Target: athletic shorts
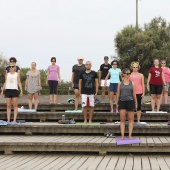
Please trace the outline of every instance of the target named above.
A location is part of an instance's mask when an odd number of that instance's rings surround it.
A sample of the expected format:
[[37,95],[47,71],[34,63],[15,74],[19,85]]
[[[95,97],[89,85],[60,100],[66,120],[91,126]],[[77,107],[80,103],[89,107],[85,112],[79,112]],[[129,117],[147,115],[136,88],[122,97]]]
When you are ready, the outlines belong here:
[[6,89],[5,92],[5,97],[8,98],[14,98],[19,97],[19,91],[15,89]]
[[151,94],[155,94],[159,95],[162,94],[163,86],[164,85],[156,85],[150,84],[150,92]]
[[110,83],[109,90],[109,92],[115,92],[116,94],[117,91],[118,83]]
[[141,104],[142,98],[142,94],[136,94],[137,102],[138,104],[137,111],[141,111]]
[[95,103],[94,105],[94,95],[93,94],[91,95],[86,94],[82,94],[82,107],[91,106],[89,107],[94,107]]
[[77,89],[78,89],[78,83],[74,83],[74,87],[72,88]]
[[170,83],[168,82],[166,82],[166,87],[165,85],[164,91],[168,92],[169,86],[170,88]]
[[[106,80],[101,80],[101,87],[105,86],[105,83],[104,85],[105,81]],[[110,85],[110,80],[107,80],[106,83],[106,87],[109,87]]]
[[122,110],[123,109],[127,111],[135,111],[135,104],[134,100],[128,101],[123,101],[119,100],[118,107],[119,110]]

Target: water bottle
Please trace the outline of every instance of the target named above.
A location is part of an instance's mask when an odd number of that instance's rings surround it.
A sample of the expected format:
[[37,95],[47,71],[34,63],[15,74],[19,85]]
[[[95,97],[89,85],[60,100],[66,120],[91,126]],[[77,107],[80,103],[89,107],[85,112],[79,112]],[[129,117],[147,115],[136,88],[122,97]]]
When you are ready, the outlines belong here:
[[65,119],[65,115],[62,115],[62,121],[66,120]]

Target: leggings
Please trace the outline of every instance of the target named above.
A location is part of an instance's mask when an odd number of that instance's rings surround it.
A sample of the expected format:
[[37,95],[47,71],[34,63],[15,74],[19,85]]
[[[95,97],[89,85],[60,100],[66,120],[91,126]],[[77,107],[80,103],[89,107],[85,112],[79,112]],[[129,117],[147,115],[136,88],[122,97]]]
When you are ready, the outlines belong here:
[[142,94],[136,94],[138,106],[137,111],[141,111],[141,104],[142,98]]
[[48,80],[49,90],[50,94],[57,94],[58,81],[52,80]]

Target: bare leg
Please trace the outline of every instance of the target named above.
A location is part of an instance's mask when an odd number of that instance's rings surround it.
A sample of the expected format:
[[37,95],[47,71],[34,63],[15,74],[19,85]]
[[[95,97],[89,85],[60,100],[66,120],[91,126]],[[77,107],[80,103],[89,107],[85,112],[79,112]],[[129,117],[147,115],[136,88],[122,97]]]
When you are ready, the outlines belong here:
[[74,90],[75,94],[75,110],[78,110],[79,96],[79,90],[77,89]]
[[126,110],[122,109],[120,111],[120,127],[121,135],[121,139],[124,139],[125,126],[126,114]]
[[164,91],[164,103],[167,104],[168,102],[168,92],[166,91]]
[[53,102],[53,94],[50,94],[50,104],[54,103]]
[[14,117],[13,122],[16,122],[18,111],[18,97],[14,98],[12,98],[14,111]]
[[53,96],[54,100],[54,104],[56,104],[57,99],[57,95],[55,93]]
[[[116,98],[117,100],[117,97],[118,93],[116,91]],[[116,109],[117,114],[118,112],[117,107]],[[116,101],[116,102],[117,102],[118,101]]]
[[155,109],[155,106],[156,94],[151,94],[151,101],[152,111],[156,110]]
[[161,101],[161,93],[160,95],[156,95],[157,101],[157,111],[161,110],[160,109]]
[[7,122],[10,122],[11,110],[11,105],[12,99],[10,98],[6,98],[7,106]]
[[84,123],[87,123],[87,107],[83,107],[83,111],[84,119]]
[[32,109],[32,105],[33,101],[32,103],[33,98],[33,94],[28,94],[28,101],[29,109]]
[[105,100],[105,95],[106,87],[104,87],[106,86],[102,87],[102,102],[106,101]]
[[139,111],[137,111],[137,121],[139,124],[141,117],[141,110]]
[[114,96],[114,92],[109,92],[110,100],[110,104],[111,112],[113,112],[113,102]]
[[135,112],[131,111],[126,112],[128,113],[128,117],[129,127],[129,139],[132,139],[132,134],[134,122],[134,113]]
[[34,107],[36,111],[38,107],[38,93],[35,93],[34,96]]
[[94,107],[90,107],[89,112],[89,123],[92,123],[93,114],[94,110]]

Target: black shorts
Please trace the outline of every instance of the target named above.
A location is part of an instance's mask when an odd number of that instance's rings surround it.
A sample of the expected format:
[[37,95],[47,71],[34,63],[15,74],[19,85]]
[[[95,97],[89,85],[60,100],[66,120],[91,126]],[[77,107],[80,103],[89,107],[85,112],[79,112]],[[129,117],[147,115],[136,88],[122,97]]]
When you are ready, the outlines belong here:
[[123,101],[119,100],[118,109],[121,110],[123,109],[129,111],[135,111],[135,104],[134,100],[128,101]]
[[141,111],[141,106],[142,94],[136,94],[137,101],[138,107],[137,106],[137,111]]
[[14,98],[19,97],[19,91],[15,89],[6,89],[5,92],[5,97],[8,98]]
[[109,92],[115,92],[116,94],[117,91],[118,83],[110,83],[109,90]]
[[163,85],[156,85],[150,84],[150,92],[151,94],[155,94],[159,95],[162,94],[163,89]]
[[78,89],[78,83],[74,83],[74,87],[72,88],[77,89]]

